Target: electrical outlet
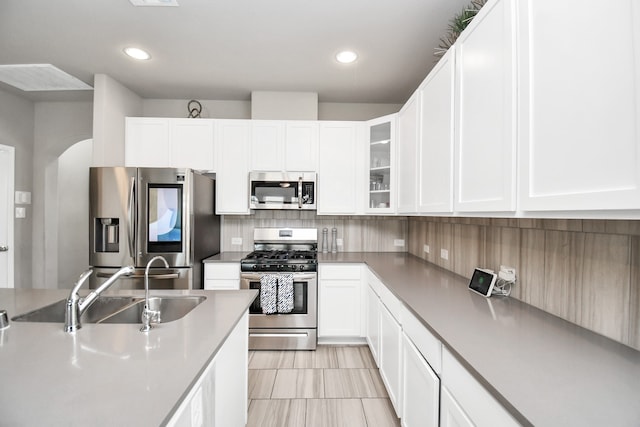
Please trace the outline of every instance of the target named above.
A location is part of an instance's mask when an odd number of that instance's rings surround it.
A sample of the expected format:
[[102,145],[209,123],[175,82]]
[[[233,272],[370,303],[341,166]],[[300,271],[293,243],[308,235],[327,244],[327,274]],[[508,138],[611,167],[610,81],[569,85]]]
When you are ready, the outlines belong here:
[[243,242],[243,239],[240,237],[233,237],[231,240],[231,245],[237,246],[241,246]]
[[442,259],[447,260],[449,259],[448,249],[441,249],[441,251],[440,255]]
[[26,208],[22,207],[16,207],[15,210],[15,217],[18,218],[26,218]]
[[428,254],[430,253],[430,249],[429,245],[425,244],[423,247],[423,251]]
[[404,239],[394,239],[394,246],[399,247],[403,247],[405,246],[405,242]]
[[339,247],[343,246],[343,239],[341,238],[337,238],[336,241],[337,246]]

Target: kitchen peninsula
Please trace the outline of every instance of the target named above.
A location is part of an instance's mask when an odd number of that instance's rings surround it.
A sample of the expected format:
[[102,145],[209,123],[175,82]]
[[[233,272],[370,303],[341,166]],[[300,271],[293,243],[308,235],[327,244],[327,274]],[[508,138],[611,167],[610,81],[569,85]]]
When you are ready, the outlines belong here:
[[[246,413],[247,308],[256,295],[256,291],[163,291],[153,292],[153,296],[201,295],[207,298],[180,320],[156,325],[149,333],[141,333],[139,324],[85,324],[74,334],[64,333],[62,323],[11,322],[10,327],[0,331],[0,425],[171,425],[177,421],[198,419],[208,425],[213,425],[214,410],[208,406],[226,403],[223,411],[244,418]],[[69,290],[2,290],[0,294],[0,309],[6,309],[10,318],[66,298]],[[144,295],[138,291],[117,291],[108,295]],[[245,399],[230,401],[231,397],[243,394]],[[238,379],[239,389],[233,386],[231,379]],[[216,421],[220,415],[216,405]]]

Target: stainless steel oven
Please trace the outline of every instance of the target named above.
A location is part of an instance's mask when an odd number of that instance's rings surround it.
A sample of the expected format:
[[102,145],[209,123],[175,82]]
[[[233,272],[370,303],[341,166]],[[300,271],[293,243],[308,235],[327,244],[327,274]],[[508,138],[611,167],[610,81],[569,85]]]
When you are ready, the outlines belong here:
[[289,313],[264,314],[260,302],[260,294],[254,301],[249,309],[250,314],[249,337],[249,348],[254,350],[291,349],[299,350],[304,349],[312,350],[316,348],[317,336],[317,273],[252,273],[242,272],[241,277],[241,289],[261,289],[261,277],[266,274],[276,274],[274,275],[293,274],[293,310]]
[[[250,307],[249,322],[249,348],[253,350],[315,350],[317,341],[317,302],[318,298],[317,279],[317,229],[307,228],[255,228],[254,233],[254,251],[241,260],[241,289],[258,289],[259,294]],[[286,302],[282,310],[280,303]],[[265,308],[260,304],[264,300]],[[278,307],[274,310],[274,301]]]

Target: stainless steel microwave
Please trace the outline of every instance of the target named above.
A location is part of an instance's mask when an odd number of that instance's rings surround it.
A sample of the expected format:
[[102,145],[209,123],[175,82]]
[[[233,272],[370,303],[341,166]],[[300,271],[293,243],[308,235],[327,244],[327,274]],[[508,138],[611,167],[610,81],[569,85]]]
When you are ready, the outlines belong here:
[[312,210],[316,210],[316,174],[312,172],[251,172],[249,177],[250,185],[250,199],[249,201],[250,209],[290,209],[295,210],[299,209]]

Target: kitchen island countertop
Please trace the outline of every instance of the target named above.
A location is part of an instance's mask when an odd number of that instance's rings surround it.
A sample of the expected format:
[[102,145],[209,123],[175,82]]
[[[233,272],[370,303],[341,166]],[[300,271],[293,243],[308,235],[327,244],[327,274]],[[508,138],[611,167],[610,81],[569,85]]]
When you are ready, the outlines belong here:
[[[72,334],[64,333],[62,323],[11,322],[9,328],[0,331],[0,425],[90,425],[94,426],[123,425],[158,426],[167,422],[204,369],[215,356],[256,295],[256,291],[187,291],[153,290],[151,296],[170,295],[203,295],[207,298],[183,318],[156,326],[148,333],[139,332],[140,324],[83,324],[80,330]],[[0,289],[0,309],[6,309],[10,318],[68,297],[69,290],[26,290]],[[144,296],[144,291],[116,291],[103,294]]]

